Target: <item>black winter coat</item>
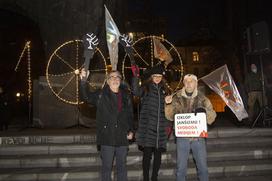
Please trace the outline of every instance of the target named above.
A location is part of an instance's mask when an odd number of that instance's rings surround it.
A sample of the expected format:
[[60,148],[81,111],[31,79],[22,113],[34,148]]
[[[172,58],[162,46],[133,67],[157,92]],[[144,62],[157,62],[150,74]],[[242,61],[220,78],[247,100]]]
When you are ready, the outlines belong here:
[[80,90],[81,94],[81,99],[90,104],[96,106],[96,127],[97,145],[120,146],[124,146],[128,145],[127,135],[129,131],[133,131],[133,109],[131,101],[131,96],[124,90],[120,89],[122,97],[122,108],[120,112],[118,110],[117,101],[114,97],[114,93],[110,89],[108,85],[107,85],[101,90],[94,92],[88,92],[86,82],[82,81]]
[[11,108],[10,101],[8,97],[8,95],[3,93],[4,94],[0,94],[0,124],[7,124],[10,118],[12,113],[11,112]]
[[141,97],[141,108],[140,113],[139,124],[138,129],[136,133],[136,141],[138,145],[145,147],[150,147],[159,148],[164,151],[166,150],[167,136],[166,129],[170,122],[165,118],[164,105],[165,92],[161,84],[157,85],[153,83],[149,83],[146,87],[139,87],[138,79],[133,77],[132,84],[132,91],[135,96]]

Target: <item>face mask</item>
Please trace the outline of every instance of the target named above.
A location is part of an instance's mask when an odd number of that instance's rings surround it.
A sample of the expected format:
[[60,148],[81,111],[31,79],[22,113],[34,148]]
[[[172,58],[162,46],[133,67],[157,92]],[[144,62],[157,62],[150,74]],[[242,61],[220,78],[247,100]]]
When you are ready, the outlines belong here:
[[254,69],[251,69],[253,73],[257,73],[257,69],[256,68],[252,68]]

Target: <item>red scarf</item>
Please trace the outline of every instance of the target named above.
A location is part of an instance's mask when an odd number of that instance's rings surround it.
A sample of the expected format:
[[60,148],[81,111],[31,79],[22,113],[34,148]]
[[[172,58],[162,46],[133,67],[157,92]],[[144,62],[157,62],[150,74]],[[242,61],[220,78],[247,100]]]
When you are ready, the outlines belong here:
[[118,112],[121,112],[122,108],[122,95],[121,91],[119,91],[117,97],[117,102],[118,106],[117,104],[118,108]]

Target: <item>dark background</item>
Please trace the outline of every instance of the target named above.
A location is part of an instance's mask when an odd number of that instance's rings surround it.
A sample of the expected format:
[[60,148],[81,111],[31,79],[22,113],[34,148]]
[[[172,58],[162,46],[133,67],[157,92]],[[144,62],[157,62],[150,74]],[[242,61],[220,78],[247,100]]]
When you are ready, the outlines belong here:
[[[270,0],[209,0],[205,1],[201,0],[172,0],[168,1],[160,0],[95,0],[91,1],[85,0],[79,1],[73,0],[0,0],[0,84],[11,97],[15,100],[15,92],[21,92],[27,95],[27,58],[23,58],[21,63],[17,72],[13,71],[26,42],[31,40],[31,47],[32,79],[36,79],[40,76],[44,76],[47,62],[52,51],[64,42],[73,39],[80,39],[85,32],[97,32],[99,39],[101,40],[99,45],[103,52],[107,56],[107,50],[105,40],[104,13],[104,4],[107,6],[119,29],[122,33],[135,32],[140,32],[144,35],[162,35],[177,47],[196,46],[204,46],[209,45],[217,48],[223,58],[219,59],[216,66],[227,64],[233,76],[237,82],[243,82],[243,78],[251,62],[259,64],[260,54],[262,54],[264,65],[264,72],[272,85],[272,57],[270,52],[248,52],[248,44],[254,43],[246,38],[246,30],[256,23],[264,21],[268,24],[268,32],[261,41],[271,42],[272,19],[271,4]],[[27,104],[27,96],[23,96],[23,101]],[[27,105],[22,109],[15,107],[19,110],[27,110]],[[237,58],[234,60],[229,60],[233,55]],[[263,32],[262,28],[259,32]]]

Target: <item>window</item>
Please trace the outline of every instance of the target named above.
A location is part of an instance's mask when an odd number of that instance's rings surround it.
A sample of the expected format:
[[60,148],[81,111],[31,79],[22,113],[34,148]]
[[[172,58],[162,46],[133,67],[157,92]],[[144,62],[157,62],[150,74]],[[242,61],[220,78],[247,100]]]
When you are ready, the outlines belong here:
[[198,52],[194,51],[193,53],[192,51],[192,56],[193,62],[199,62],[199,56]]

